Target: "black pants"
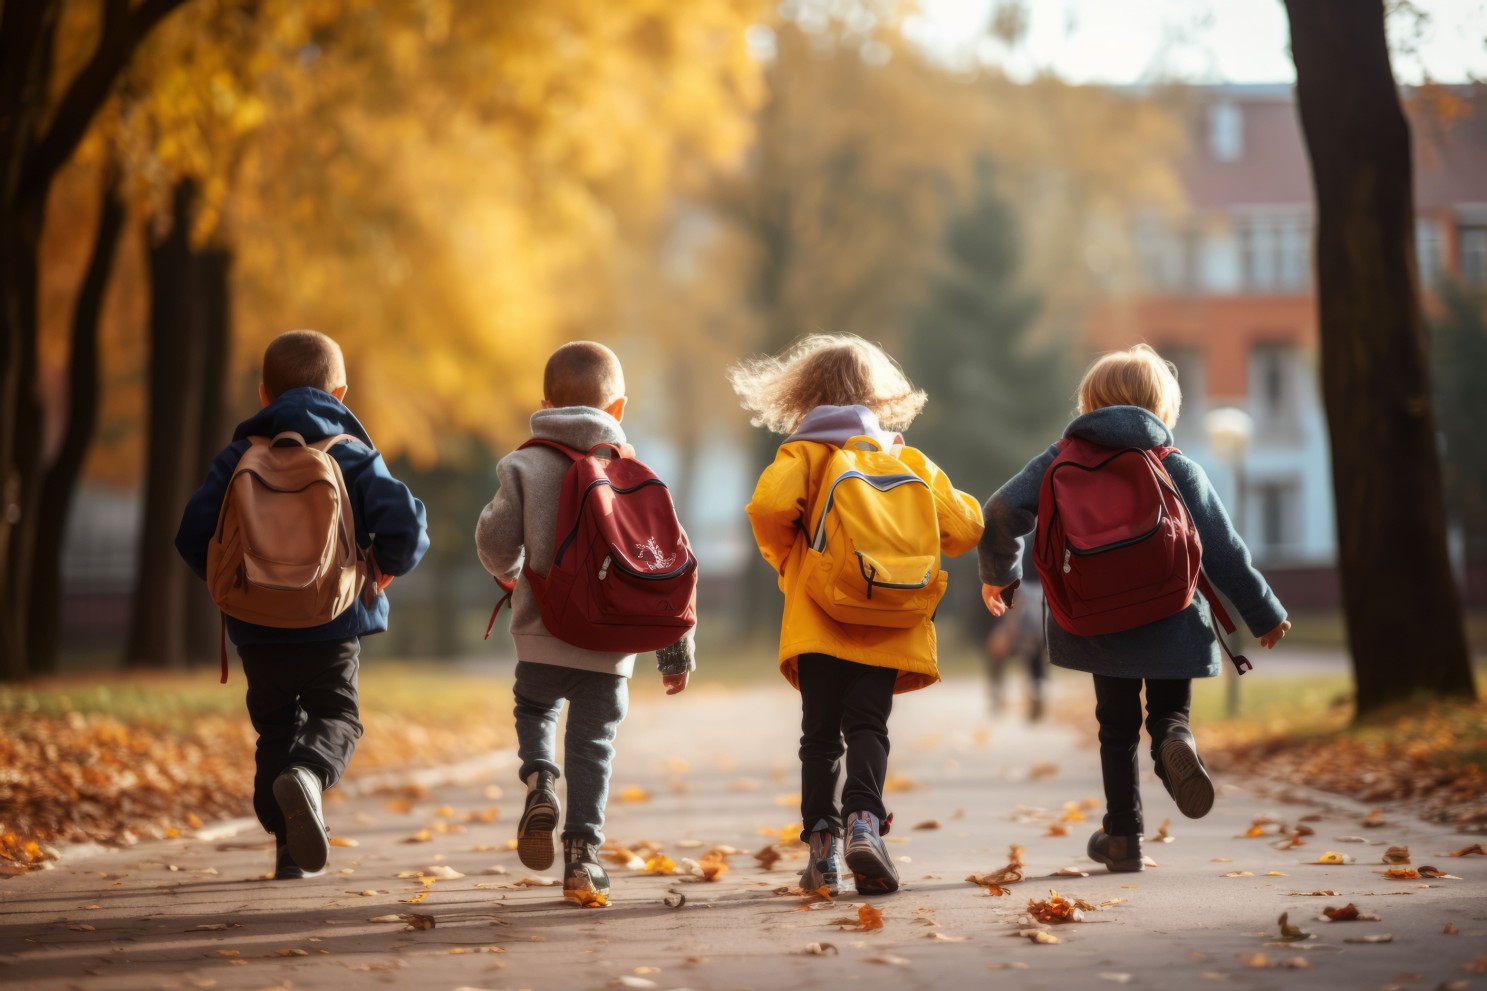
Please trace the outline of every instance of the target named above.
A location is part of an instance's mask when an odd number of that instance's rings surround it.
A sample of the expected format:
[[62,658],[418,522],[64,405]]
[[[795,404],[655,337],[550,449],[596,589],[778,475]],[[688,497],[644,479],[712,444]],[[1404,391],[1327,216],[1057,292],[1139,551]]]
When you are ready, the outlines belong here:
[[295,644],[242,645],[238,647],[248,685],[246,700],[251,723],[258,734],[254,788],[254,811],[266,830],[282,838],[284,827],[282,815],[272,793],[273,782],[289,765],[305,765],[318,773],[325,788],[331,788],[341,778],[363,731],[358,712],[357,679],[359,664],[359,639]]
[[[1138,782],[1140,765],[1138,752],[1142,720],[1141,679],[1094,675],[1102,773],[1107,805],[1103,826],[1106,833],[1112,835],[1137,835],[1144,831]],[[1188,679],[1146,679],[1146,725],[1158,777],[1164,777],[1158,756],[1161,745],[1171,736],[1192,738],[1189,722],[1192,682]]]
[[[895,669],[865,665],[821,654],[804,654],[798,660],[798,679],[802,700],[802,735],[799,753],[802,767],[802,819],[807,833],[818,820],[826,820],[834,834],[842,834],[844,812],[867,812],[886,819],[882,796],[890,747],[887,730],[897,673]],[[835,798],[844,754],[846,759],[846,775],[840,806]]]

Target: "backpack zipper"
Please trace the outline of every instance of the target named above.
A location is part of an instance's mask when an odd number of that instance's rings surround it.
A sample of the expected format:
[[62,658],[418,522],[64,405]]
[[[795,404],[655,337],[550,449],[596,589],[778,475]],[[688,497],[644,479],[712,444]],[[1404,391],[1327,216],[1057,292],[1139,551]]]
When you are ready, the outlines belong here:
[[876,580],[876,566],[872,566],[870,575],[864,556],[861,552],[854,552],[859,561],[859,570],[866,582],[868,590],[866,598],[871,599],[874,587],[902,590],[917,590],[927,587],[931,580],[930,573],[927,571],[923,580],[916,583],[903,583],[881,582]]
[[905,484],[919,483],[928,488],[928,484],[919,476],[911,474],[897,475],[869,476],[860,471],[854,469],[843,473],[833,482],[826,495],[812,543],[812,549],[819,551],[823,550],[825,545],[825,527],[826,517],[833,505],[835,491],[840,484],[849,479],[858,479],[864,481],[881,492],[885,492]]
[[580,506],[576,516],[574,526],[559,545],[554,555],[554,566],[560,564],[563,556],[576,537],[580,527],[589,496],[593,489],[608,484],[617,495],[627,495],[647,486],[654,485],[667,486],[658,478],[648,479],[628,488],[617,488],[605,477],[590,482],[580,499]]

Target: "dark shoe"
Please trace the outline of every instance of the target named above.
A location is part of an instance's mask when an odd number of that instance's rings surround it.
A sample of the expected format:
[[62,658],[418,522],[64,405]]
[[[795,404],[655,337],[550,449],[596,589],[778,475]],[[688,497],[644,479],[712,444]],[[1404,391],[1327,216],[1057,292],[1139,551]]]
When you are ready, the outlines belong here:
[[311,872],[305,870],[296,863],[290,853],[286,844],[281,841],[276,845],[276,868],[273,876],[274,880],[302,879],[320,876],[324,871]]
[[849,870],[853,873],[858,894],[891,893],[899,888],[899,877],[881,837],[884,825],[876,816],[867,812],[855,812],[847,817],[845,825],[846,838],[845,859]]
[[528,792],[523,814],[518,827],[518,854],[523,865],[534,870],[545,870],[551,867],[555,858],[554,831],[560,818],[560,807],[555,788],[555,776],[545,771],[537,771],[528,777]]
[[1184,737],[1171,737],[1162,744],[1159,753],[1163,782],[1183,815],[1195,819],[1205,817],[1212,808],[1214,801],[1213,785],[1191,740]]
[[840,886],[838,851],[838,839],[825,819],[817,821],[808,838],[809,853],[807,866],[802,874],[800,887],[805,891],[814,892],[825,886],[829,895],[834,897],[839,894]]
[[602,904],[606,904],[611,890],[609,877],[599,862],[598,849],[594,844],[579,840],[564,839],[564,898],[585,906],[592,904],[596,896],[602,896]]
[[1120,836],[1112,836],[1097,830],[1091,837],[1087,846],[1087,854],[1093,860],[1104,865],[1111,872],[1142,872],[1144,867],[1140,835]]
[[326,867],[329,851],[329,838],[324,822],[321,801],[322,783],[317,773],[302,765],[292,765],[274,780],[273,793],[285,821],[285,846],[294,863],[307,874],[318,873]]

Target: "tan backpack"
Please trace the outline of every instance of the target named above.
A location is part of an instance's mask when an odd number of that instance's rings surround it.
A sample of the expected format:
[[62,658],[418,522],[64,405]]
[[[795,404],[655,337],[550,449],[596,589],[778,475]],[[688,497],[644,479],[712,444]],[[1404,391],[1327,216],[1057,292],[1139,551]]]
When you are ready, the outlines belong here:
[[282,628],[309,628],[332,621],[354,603],[366,580],[367,564],[358,545],[350,500],[339,465],[327,452],[336,444],[357,439],[343,433],[309,445],[298,432],[283,432],[270,439],[255,435],[231,475],[208,552],[207,581],[213,600],[225,615],[258,625]]

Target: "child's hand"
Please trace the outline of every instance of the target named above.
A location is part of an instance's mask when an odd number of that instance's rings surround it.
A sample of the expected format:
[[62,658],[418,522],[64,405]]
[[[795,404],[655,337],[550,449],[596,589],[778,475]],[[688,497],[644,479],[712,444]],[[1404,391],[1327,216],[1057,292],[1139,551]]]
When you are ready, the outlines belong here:
[[1292,624],[1288,621],[1282,621],[1280,624],[1259,638],[1259,642],[1265,649],[1272,649],[1287,633],[1291,628]]
[[1006,587],[987,584],[982,584],[982,591],[983,602],[990,613],[995,617],[999,617],[1005,614],[1008,608],[1002,597],[1002,593]]
[[689,672],[683,672],[678,674],[664,674],[660,677],[668,695],[677,695],[687,688],[689,680]]

